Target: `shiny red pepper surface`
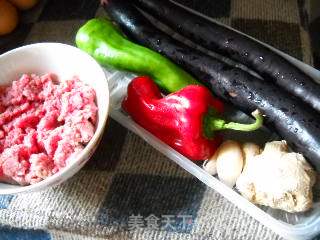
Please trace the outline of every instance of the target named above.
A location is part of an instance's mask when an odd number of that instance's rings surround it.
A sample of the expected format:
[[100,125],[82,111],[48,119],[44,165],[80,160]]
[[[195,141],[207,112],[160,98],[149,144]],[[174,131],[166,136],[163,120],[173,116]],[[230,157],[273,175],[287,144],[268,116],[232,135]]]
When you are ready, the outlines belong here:
[[212,139],[208,139],[204,134],[203,124],[204,118],[210,109],[220,113],[223,111],[223,104],[219,100],[215,99],[206,87],[197,85],[190,85],[177,92],[168,95],[163,98],[158,87],[149,77],[137,77],[129,84],[127,97],[123,100],[122,105],[123,109],[140,125],[173,148],[185,156],[192,160],[205,160],[212,156],[221,141],[220,135],[215,135]]

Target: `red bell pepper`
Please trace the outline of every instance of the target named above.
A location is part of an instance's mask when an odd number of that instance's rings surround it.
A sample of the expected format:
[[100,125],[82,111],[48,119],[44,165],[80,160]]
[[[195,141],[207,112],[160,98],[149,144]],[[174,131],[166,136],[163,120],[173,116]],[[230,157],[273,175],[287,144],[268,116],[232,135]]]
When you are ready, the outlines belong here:
[[127,96],[122,103],[123,108],[137,123],[176,150],[185,156],[192,160],[205,160],[212,156],[222,139],[215,131],[225,129],[233,129],[245,131],[255,130],[261,126],[263,121],[260,114],[255,115],[257,121],[252,124],[226,123],[223,119],[216,117],[223,112],[223,106],[222,102],[214,98],[211,93],[206,87],[198,85],[190,85],[176,92],[163,97],[157,85],[148,77],[136,77],[129,85]]

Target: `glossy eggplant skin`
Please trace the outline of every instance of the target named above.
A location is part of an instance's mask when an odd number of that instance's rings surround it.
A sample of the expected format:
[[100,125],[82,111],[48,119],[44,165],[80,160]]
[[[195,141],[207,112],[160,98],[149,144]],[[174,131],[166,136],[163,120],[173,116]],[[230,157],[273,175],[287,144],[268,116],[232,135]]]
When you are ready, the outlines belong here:
[[198,44],[208,49],[221,54],[245,65],[258,73],[268,81],[272,81],[281,87],[310,105],[320,113],[320,85],[294,65],[281,56],[262,44],[246,36],[221,25],[208,20],[200,16],[190,12],[175,4],[167,0],[136,0],[135,2],[146,11],[151,13],[156,17],[167,24],[181,34],[189,38]]
[[155,27],[133,6],[125,0],[109,0],[109,4],[104,7],[112,20],[116,22],[127,36],[137,42],[145,46],[155,50],[169,58],[197,77],[199,81],[208,86],[215,95],[231,103],[237,108],[249,114],[256,109],[259,109],[265,116],[267,124],[274,129],[281,137],[287,141],[292,148],[307,157],[315,168],[320,172],[320,127],[318,123],[318,113],[313,109],[307,105],[302,103],[288,93],[272,83],[260,79],[253,76],[247,72],[229,65],[219,60],[206,55],[201,52],[173,39]]

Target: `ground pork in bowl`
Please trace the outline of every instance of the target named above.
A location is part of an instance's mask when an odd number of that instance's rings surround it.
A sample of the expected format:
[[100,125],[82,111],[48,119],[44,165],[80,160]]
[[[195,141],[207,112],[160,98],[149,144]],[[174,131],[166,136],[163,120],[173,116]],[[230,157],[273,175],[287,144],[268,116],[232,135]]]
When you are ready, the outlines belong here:
[[108,114],[109,102],[108,84],[102,69],[90,56],[75,47],[58,43],[40,43],[26,46],[10,51],[0,56],[0,155],[0,194],[10,194],[29,191],[37,191],[61,183],[78,172],[89,159],[95,150],[103,134]]

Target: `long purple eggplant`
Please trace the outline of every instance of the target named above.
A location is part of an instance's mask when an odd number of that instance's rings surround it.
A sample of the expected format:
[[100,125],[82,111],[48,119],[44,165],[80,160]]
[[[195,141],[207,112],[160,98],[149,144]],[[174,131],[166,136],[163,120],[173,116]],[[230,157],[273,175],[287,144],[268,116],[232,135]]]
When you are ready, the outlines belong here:
[[189,38],[198,44],[208,49],[221,54],[245,65],[258,73],[267,80],[272,81],[281,87],[310,105],[320,113],[320,85],[294,65],[281,56],[262,44],[244,35],[218,24],[208,20],[185,9],[167,0],[135,0],[136,3],[145,10],[167,24],[181,34]]
[[258,108],[262,113],[266,115],[267,124],[276,130],[279,135],[286,140],[295,150],[304,154],[316,168],[320,172],[320,127],[318,123],[319,115],[314,110],[272,83],[261,80],[242,70],[231,66],[219,60],[206,55],[201,52],[173,39],[155,27],[132,5],[125,0],[109,0],[105,8],[111,19],[117,23],[122,30],[128,37],[145,46],[158,51],[182,66],[190,72],[211,89],[214,94],[230,102],[237,108],[249,113]]

